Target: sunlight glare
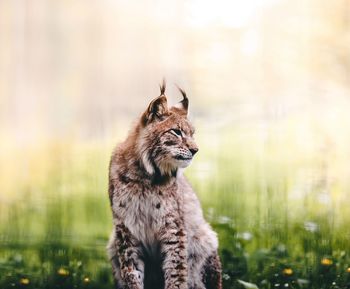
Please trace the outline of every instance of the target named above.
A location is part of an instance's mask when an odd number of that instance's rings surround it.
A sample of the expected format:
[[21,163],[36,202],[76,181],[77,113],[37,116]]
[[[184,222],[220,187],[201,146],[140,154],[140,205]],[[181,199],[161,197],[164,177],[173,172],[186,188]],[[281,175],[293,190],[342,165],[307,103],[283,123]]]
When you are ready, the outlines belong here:
[[241,1],[235,0],[233,1],[227,0],[209,1],[191,0],[188,5],[188,26],[196,28],[201,28],[209,26],[219,26],[233,28],[240,28],[248,25],[253,19],[260,7],[261,7],[273,4],[281,0],[253,0]]
[[249,56],[253,56],[257,52],[259,44],[259,36],[257,32],[258,31],[251,29],[253,30],[248,30],[243,36],[242,40],[241,41],[241,52],[245,55]]

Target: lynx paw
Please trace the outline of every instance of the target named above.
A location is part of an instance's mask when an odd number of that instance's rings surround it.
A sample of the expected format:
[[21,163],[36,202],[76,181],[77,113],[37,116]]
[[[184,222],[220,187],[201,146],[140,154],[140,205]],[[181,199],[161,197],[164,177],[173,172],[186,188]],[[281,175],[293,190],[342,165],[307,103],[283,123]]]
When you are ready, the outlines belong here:
[[141,273],[137,271],[133,271],[131,272],[127,272],[124,277],[128,289],[142,289],[143,287],[143,282]]

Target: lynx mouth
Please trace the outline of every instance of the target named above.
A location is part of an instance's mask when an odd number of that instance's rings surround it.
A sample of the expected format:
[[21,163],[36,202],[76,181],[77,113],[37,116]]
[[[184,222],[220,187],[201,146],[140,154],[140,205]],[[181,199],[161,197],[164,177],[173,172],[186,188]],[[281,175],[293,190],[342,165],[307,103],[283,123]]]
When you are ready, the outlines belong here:
[[186,160],[187,161],[192,159],[192,157],[185,157],[181,155],[176,155],[174,158],[178,160]]

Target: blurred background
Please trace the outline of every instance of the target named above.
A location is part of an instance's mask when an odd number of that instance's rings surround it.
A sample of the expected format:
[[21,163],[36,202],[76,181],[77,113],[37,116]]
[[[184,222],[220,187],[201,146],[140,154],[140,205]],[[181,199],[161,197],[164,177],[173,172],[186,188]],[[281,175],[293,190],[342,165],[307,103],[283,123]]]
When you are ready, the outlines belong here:
[[146,108],[151,99],[159,95],[158,85],[164,76],[168,83],[167,95],[173,104],[181,99],[173,83],[185,89],[190,99],[191,118],[195,125],[200,152],[186,172],[202,203],[205,215],[219,234],[225,288],[344,288],[350,288],[350,168],[348,164],[350,151],[350,0],[228,0],[206,1],[191,0],[169,1],[149,0],[137,1],[115,0],[86,1],[0,0],[0,288],[112,288],[111,271],[104,249],[112,226],[107,190],[107,171],[110,154],[114,146],[124,139],[133,122]]

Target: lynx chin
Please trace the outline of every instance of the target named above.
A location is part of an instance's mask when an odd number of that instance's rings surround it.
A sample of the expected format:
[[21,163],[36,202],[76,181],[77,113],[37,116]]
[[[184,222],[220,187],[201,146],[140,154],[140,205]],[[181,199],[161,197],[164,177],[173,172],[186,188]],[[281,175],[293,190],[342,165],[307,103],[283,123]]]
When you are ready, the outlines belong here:
[[113,229],[108,246],[108,254],[111,262],[116,288],[121,289],[222,289],[221,266],[218,254],[218,242],[216,234],[204,219],[198,198],[181,171],[190,164],[198,149],[193,137],[194,129],[187,117],[189,102],[185,92],[181,89],[183,100],[175,106],[168,108],[164,82],[162,83],[160,96],[152,100],[124,142],[115,149],[111,158],[109,170],[109,194],[113,217]]

